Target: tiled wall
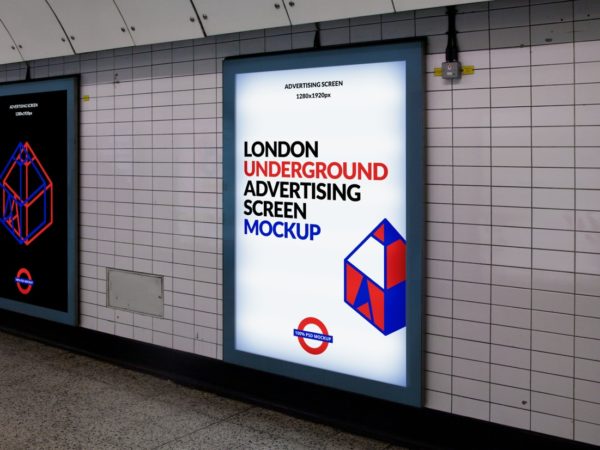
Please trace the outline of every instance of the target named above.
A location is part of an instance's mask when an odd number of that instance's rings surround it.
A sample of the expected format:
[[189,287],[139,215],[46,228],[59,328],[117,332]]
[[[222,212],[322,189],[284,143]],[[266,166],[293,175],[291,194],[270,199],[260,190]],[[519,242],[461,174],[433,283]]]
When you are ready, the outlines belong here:
[[[446,20],[441,9],[322,23],[322,45],[424,35],[430,36],[427,66],[427,211],[426,382],[425,403],[427,407],[600,445],[600,1],[497,0],[460,7],[457,19],[462,63],[476,66],[475,74],[452,83],[433,76],[432,69],[444,59]],[[216,358],[222,357],[222,212],[221,59],[225,56],[312,46],[315,26],[307,25],[145,47],[121,49],[32,63],[33,77],[81,73],[81,326]],[[106,267],[114,267],[165,275],[167,308],[164,320],[106,307]],[[1,66],[0,81],[24,78],[24,65]]]

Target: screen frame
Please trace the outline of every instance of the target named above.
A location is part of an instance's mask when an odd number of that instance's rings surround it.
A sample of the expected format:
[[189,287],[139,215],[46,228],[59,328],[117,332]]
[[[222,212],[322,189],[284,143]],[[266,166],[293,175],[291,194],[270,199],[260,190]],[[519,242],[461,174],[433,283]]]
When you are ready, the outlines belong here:
[[67,221],[66,240],[67,266],[67,312],[19,302],[11,299],[0,297],[0,308],[52,321],[74,326],[78,324],[79,314],[79,211],[78,203],[79,199],[79,94],[80,76],[70,76],[11,82],[0,84],[0,96],[5,96],[42,93],[60,91],[66,91],[66,116],[65,120],[67,140],[66,156],[67,192],[66,201]]
[[[284,376],[391,401],[416,406],[422,406],[422,298],[424,219],[424,57],[425,40],[421,39],[409,39],[378,42],[358,45],[347,45],[227,58],[223,61],[223,359],[227,362]],[[375,63],[389,61],[406,61],[406,183],[407,235],[411,236],[407,249],[407,346],[406,350],[407,374],[407,386],[403,387],[240,351],[235,348],[235,248],[236,244],[235,227],[235,190],[236,184],[235,161],[235,78],[237,74],[364,63]]]

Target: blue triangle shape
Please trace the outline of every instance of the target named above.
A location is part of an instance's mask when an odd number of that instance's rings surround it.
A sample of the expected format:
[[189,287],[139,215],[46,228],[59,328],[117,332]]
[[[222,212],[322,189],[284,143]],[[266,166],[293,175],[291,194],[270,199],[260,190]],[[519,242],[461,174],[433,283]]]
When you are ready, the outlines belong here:
[[355,302],[353,306],[354,308],[358,308],[359,307],[365,303],[369,303],[370,299],[366,277],[364,277],[359,288]]

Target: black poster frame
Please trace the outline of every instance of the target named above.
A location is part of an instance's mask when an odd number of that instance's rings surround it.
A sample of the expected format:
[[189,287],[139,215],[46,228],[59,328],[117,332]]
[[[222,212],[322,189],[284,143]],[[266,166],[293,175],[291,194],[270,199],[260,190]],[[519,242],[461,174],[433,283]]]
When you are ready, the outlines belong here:
[[[15,274],[3,274],[3,292],[0,296],[0,308],[69,325],[77,325],[79,317],[79,166],[79,75],[4,83],[0,85],[0,100],[7,109],[4,113],[6,117],[22,115],[20,132],[31,137],[42,132],[48,135],[50,141],[64,143],[64,148],[45,149],[46,162],[55,155],[59,163],[50,162],[58,168],[49,175],[43,172],[50,180],[54,174],[52,185],[52,196],[49,202],[61,214],[54,216],[54,211],[41,213],[47,221],[47,214],[52,214],[51,234],[30,239],[26,245],[10,245],[6,239],[0,242],[0,253],[18,265],[36,251],[35,260],[45,265],[51,273],[50,281],[35,283],[37,276],[22,268]],[[0,150],[3,159],[0,163],[0,170],[5,169],[7,156],[14,159],[13,149],[5,148]],[[35,290],[37,302],[30,301],[21,293]],[[4,236],[14,233],[3,223],[0,229]],[[15,295],[7,294],[16,285],[21,288]],[[28,149],[28,158],[37,159],[37,155]],[[4,133],[15,132],[5,125]],[[29,127],[27,116],[35,118]],[[12,140],[21,144],[20,137],[15,136]],[[32,161],[38,168],[43,162]],[[13,286],[6,286],[8,279],[13,282]],[[18,238],[17,243],[23,244],[24,238]],[[52,125],[38,123],[45,120]],[[35,98],[43,99],[37,105]],[[51,140],[60,135],[60,140]],[[37,169],[38,176],[43,170]],[[0,215],[3,220],[6,215]]]

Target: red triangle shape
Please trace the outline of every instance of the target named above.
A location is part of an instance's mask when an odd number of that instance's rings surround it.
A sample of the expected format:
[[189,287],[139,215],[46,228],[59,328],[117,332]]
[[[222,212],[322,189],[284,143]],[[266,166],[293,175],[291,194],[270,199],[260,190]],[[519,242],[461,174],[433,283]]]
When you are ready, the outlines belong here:
[[363,314],[366,318],[370,320],[371,318],[370,310],[369,307],[369,303],[364,303],[364,304],[358,307],[357,310]]
[[384,321],[385,317],[384,292],[373,283],[369,281],[368,282],[369,295],[371,300],[371,307],[373,311],[374,321],[375,325],[381,330],[384,330],[385,326],[385,322]]
[[346,301],[352,305],[353,305],[355,301],[364,276],[357,271],[348,263],[346,263]]
[[373,234],[377,239],[383,243],[384,242],[385,234],[385,228],[383,223]]

